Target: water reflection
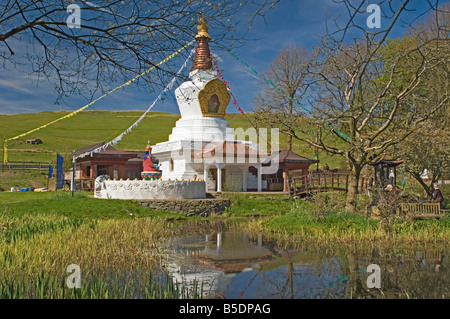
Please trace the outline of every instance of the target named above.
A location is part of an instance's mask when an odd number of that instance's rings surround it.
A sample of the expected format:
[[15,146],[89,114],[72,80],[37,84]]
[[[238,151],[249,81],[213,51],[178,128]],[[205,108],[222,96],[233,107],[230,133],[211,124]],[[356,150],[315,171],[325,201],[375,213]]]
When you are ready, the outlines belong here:
[[[395,253],[373,250],[369,252],[326,252],[309,247],[308,249],[283,249],[269,242],[263,242],[262,237],[251,239],[248,235],[237,232],[219,230],[179,236],[173,239],[168,247],[168,263],[167,268],[177,281],[189,286],[196,282],[203,283],[204,297],[239,299],[251,298],[263,299],[272,298],[281,299],[294,298],[298,299],[321,298],[449,298],[450,280],[447,257],[448,253],[424,251]],[[368,289],[367,280],[371,273],[366,272],[369,264],[377,264],[380,268],[381,289]]]
[[269,259],[272,257],[272,253],[262,245],[262,238],[259,237],[256,244],[250,240],[250,236],[243,234],[226,234],[224,242],[222,238],[224,233],[218,232],[215,241],[210,234],[205,236],[205,249],[198,254],[198,260],[206,265],[208,265],[213,268],[222,270],[225,273],[238,273],[252,267],[256,263],[260,262],[265,259]]

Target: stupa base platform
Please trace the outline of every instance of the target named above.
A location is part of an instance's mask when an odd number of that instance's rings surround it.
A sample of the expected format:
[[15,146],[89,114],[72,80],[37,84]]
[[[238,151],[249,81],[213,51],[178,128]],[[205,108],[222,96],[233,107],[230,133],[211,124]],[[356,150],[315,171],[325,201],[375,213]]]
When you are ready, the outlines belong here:
[[94,198],[113,199],[138,200],[165,199],[201,199],[206,198],[206,190],[204,181],[174,181],[152,180],[123,180],[119,181],[109,180],[96,181]]

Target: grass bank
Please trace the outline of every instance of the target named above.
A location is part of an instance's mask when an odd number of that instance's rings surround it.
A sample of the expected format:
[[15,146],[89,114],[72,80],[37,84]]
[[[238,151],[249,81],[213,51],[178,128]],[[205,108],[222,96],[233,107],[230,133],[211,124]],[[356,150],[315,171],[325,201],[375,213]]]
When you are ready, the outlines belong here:
[[[161,211],[150,211],[130,201],[110,200],[100,200],[88,197],[89,193],[76,193],[72,198],[70,193],[58,192],[47,192],[43,193],[0,193],[0,270],[0,298],[186,298],[199,298],[201,294],[200,286],[190,290],[179,284],[174,284],[170,276],[162,270],[166,257],[161,249],[162,244],[171,233],[171,224],[166,221],[174,218],[173,214]],[[69,289],[65,283],[68,276],[67,267],[72,264],[78,265],[81,270],[82,287],[78,289]]]
[[[70,218],[75,218],[84,220],[105,219],[130,219],[142,217],[169,218],[174,218],[174,214],[161,211],[153,211],[142,207],[132,201],[116,200],[105,200],[92,198],[92,192],[75,192],[73,198],[71,192],[60,191],[56,192],[0,192],[0,213],[12,216],[19,217],[28,215],[37,216],[64,216]],[[176,217],[182,218],[181,215]]]
[[41,188],[45,188],[54,189],[56,188],[56,178],[48,179],[48,171],[43,172],[35,171],[6,171],[2,172],[0,169],[0,197],[2,191],[10,191],[11,187],[19,189],[27,187]]
[[[308,244],[317,245],[384,245],[390,247],[394,245],[402,246],[421,245],[447,245],[450,241],[450,216],[439,220],[434,219],[408,220],[394,216],[381,220],[373,219],[366,215],[365,206],[368,202],[369,198],[360,198],[360,213],[352,214],[345,211],[345,194],[339,193],[323,193],[309,199],[292,201],[280,196],[270,196],[239,194],[227,194],[232,204],[224,218],[235,217],[246,220],[238,226],[246,232],[255,236],[261,234],[267,239],[283,243],[287,246],[292,246]],[[249,219],[253,216],[258,217]]]
[[[6,231],[0,239],[0,263],[2,270],[0,277],[0,298],[154,298],[198,298],[202,293],[197,288],[190,290],[179,284],[174,284],[171,277],[161,270],[165,258],[160,249],[161,243],[168,235],[170,231],[163,221],[149,218],[143,218],[130,220],[113,218],[105,220],[79,220],[61,216],[24,216],[17,218],[1,215],[0,223]],[[69,276],[67,267],[74,264],[80,267],[80,289],[69,289],[66,284]]]
[[[193,291],[173,284],[170,278],[161,269],[167,258],[162,248],[165,241],[177,231],[173,220],[194,222],[205,221],[200,217],[186,217],[181,214],[150,210],[130,201],[93,199],[88,192],[76,192],[73,198],[69,192],[22,193],[0,193],[0,294],[0,298],[157,298],[200,297],[201,286],[196,286]],[[450,219],[409,221],[392,217],[387,223],[366,217],[363,210],[357,215],[344,212],[345,194],[337,193],[320,194],[311,199],[292,201],[281,195],[262,195],[235,193],[222,194],[231,200],[232,204],[223,215],[205,218],[211,221],[223,222],[256,237],[261,234],[267,240],[275,240],[280,247],[357,246],[383,246],[387,248],[398,247],[438,246],[447,247],[450,237]],[[83,289],[76,291],[66,288],[67,266],[73,264],[79,265],[82,272]]]
[[[411,221],[393,216],[384,220],[377,220],[366,216],[365,205],[369,202],[369,198],[360,198],[360,211],[354,215],[344,211],[345,194],[337,192],[318,194],[312,198],[301,200],[290,200],[284,195],[263,195],[239,193],[224,193],[223,196],[231,200],[231,206],[221,216],[208,218],[230,221],[234,220],[249,232],[262,233],[267,237],[284,238],[293,242],[304,241],[329,244],[336,243],[352,243],[364,241],[375,243],[396,243],[400,244],[429,243],[448,243],[450,238],[450,220],[449,216],[440,220],[431,219]],[[132,220],[147,218],[162,221],[203,219],[199,217],[187,217],[182,214],[152,210],[143,207],[131,201],[117,200],[103,200],[92,198],[88,192],[76,192],[74,197],[68,192],[18,193],[0,192],[0,213],[3,218],[13,218],[24,225],[28,225],[30,220],[37,218],[37,224],[66,218],[71,223],[87,224],[104,220]],[[29,231],[38,232],[37,228]],[[5,230],[1,233],[5,236]]]
[[[56,162],[56,153],[66,156],[74,150],[104,141],[108,142],[124,131],[142,115],[143,111],[103,111],[98,110],[81,112],[77,115],[49,126],[22,138],[8,141],[8,155],[9,161],[39,162]],[[152,144],[166,141],[180,115],[161,112],[149,112],[142,122],[121,140],[117,145],[117,149],[128,150],[144,150],[147,140],[141,136],[149,136]],[[57,112],[48,111],[44,112],[12,115],[0,115],[0,137],[9,138],[18,135],[61,117],[70,112],[64,111]],[[226,115],[226,119],[230,124],[230,128],[241,128],[245,130],[251,127],[249,120],[241,114],[232,113]],[[321,165],[326,163],[332,168],[345,167],[345,163],[341,158],[320,153]],[[314,157],[314,148],[306,144],[294,140],[293,151],[303,156]],[[288,144],[286,134],[280,134],[280,149],[286,148]],[[28,144],[26,139],[38,138],[42,140],[44,144],[36,145]],[[315,127],[306,123],[302,126],[303,131],[310,130],[315,131]],[[330,134],[329,138],[336,143],[340,143],[339,139]],[[254,115],[250,112],[246,117],[253,119]],[[3,155],[3,148],[0,148],[0,159]]]

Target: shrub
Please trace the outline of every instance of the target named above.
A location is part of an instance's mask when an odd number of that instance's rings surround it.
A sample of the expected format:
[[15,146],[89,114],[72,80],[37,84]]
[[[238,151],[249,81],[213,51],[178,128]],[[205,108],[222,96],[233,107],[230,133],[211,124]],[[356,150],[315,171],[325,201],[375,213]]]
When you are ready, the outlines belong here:
[[313,218],[318,221],[323,221],[331,213],[343,212],[345,201],[345,195],[341,193],[335,192],[327,192],[325,193],[317,193],[313,195],[310,199],[311,204],[309,211]]

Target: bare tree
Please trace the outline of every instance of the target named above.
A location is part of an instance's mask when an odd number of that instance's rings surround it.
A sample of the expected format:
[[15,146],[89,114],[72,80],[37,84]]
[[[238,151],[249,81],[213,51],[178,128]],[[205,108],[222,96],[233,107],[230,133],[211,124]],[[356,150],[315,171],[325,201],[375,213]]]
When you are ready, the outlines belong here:
[[[411,14],[408,0],[391,2],[381,1],[382,8],[385,10],[384,21],[389,23],[386,27],[374,32],[365,25],[358,24],[362,15],[366,13],[367,1],[358,1],[343,0],[338,2],[344,6],[349,16],[342,28],[336,21],[335,32],[330,30],[314,53],[314,60],[309,66],[306,95],[313,115],[301,119],[308,122],[310,127],[318,126],[320,130],[318,140],[313,132],[304,130],[299,124],[302,120],[290,118],[286,123],[279,123],[281,130],[298,140],[309,144],[332,154],[340,155],[346,159],[349,176],[349,187],[346,205],[347,210],[355,211],[358,191],[358,183],[362,169],[371,161],[408,137],[424,122],[448,106],[448,75],[449,51],[448,31],[445,38],[433,36],[423,40],[411,35],[405,35],[402,39],[395,41],[389,39],[389,35],[405,14]],[[428,87],[425,80],[437,76],[444,80],[443,89],[438,90]],[[449,13],[437,7],[438,1],[427,1],[429,8],[425,13],[444,15]],[[276,121],[281,120],[275,116],[270,119],[272,125],[277,125]],[[422,103],[411,103],[414,96],[421,99]],[[411,26],[421,13],[417,13],[410,21]],[[292,124],[290,128],[282,129],[287,124]],[[441,29],[442,25],[437,25],[436,29]],[[440,19],[433,19],[434,23]]]
[[[147,1],[132,0],[122,1],[115,0],[90,2],[82,0],[78,2],[80,8],[81,23],[80,28],[69,28],[67,21],[73,11],[68,12],[66,8],[75,1],[25,0],[6,0],[0,2],[0,62],[3,68],[13,68],[36,75],[38,79],[42,78],[52,82],[61,99],[68,95],[81,94],[91,98],[97,90],[103,91],[105,86],[140,74],[189,42],[196,33],[197,20],[203,15],[209,22],[215,40],[230,45],[235,41],[244,39],[244,34],[237,34],[236,27],[242,24],[251,24],[256,17],[263,15],[280,0],[250,0],[246,1],[228,0],[217,2],[209,2],[200,0],[172,1],[151,0]],[[169,63],[157,68],[155,73],[144,78],[136,84],[154,88],[165,75],[173,73]]]
[[[275,121],[278,126],[282,126],[289,131],[296,127],[298,123],[290,123],[298,119],[298,105],[294,105],[294,101],[301,100],[306,91],[307,85],[305,85],[311,53],[298,46],[290,45],[283,47],[264,75],[267,79],[271,79],[272,83],[282,91],[275,90],[271,85],[265,87],[263,93],[258,95],[255,100],[256,108],[255,112],[258,122],[266,122],[274,117],[279,118]],[[292,132],[287,134],[288,140],[288,148],[292,151]],[[272,114],[270,118],[266,118],[268,113]]]

